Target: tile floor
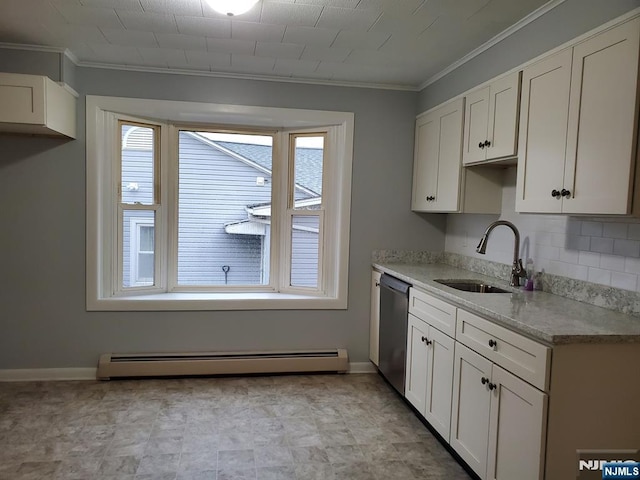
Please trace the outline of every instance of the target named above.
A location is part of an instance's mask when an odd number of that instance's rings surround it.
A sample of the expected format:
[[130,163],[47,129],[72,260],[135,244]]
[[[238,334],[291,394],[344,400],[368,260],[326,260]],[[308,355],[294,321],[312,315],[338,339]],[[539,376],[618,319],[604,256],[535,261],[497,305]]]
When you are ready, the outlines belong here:
[[0,383],[0,480],[196,480],[215,479],[290,480],[315,480],[348,479],[367,480],[420,479],[461,480],[470,478],[383,380],[377,375],[314,375],[151,380],[125,380],[106,382],[46,382]]

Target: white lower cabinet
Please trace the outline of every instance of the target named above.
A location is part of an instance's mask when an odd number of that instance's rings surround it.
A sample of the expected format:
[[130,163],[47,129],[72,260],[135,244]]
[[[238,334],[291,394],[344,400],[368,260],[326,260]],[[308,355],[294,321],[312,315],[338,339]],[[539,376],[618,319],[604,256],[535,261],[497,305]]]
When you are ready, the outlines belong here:
[[369,358],[374,365],[378,366],[379,362],[379,335],[380,313],[380,286],[381,272],[373,269],[371,280],[371,291],[370,314],[370,337]]
[[538,480],[543,478],[546,431],[546,420],[548,396],[505,370],[494,364],[492,368],[491,382],[497,387],[492,391],[489,427],[489,442],[486,478],[493,480],[509,479]]
[[427,338],[429,326],[424,322],[413,315],[409,313],[408,318],[408,325],[406,367],[405,374],[406,378],[405,385],[405,397],[423,416],[425,411],[426,400],[428,361],[428,349],[424,339]]
[[454,340],[430,325],[409,313],[408,326],[405,396],[444,439],[449,440],[449,436],[451,413],[451,399],[453,375],[453,366]]
[[548,395],[542,390],[547,390],[551,357],[550,348],[414,288],[410,288],[409,299],[405,397],[430,424],[452,447],[480,478],[494,480],[540,480],[544,479]]
[[453,401],[452,410],[450,444],[456,451],[482,479],[501,480],[539,480],[543,478],[545,434],[547,395],[456,341],[454,361]]
[[[640,342],[597,341],[582,343],[555,344],[553,348],[412,287],[409,294],[408,334],[405,397],[482,480],[565,480],[576,477],[576,450],[630,449],[640,445],[640,411],[637,407],[640,389],[635,366],[640,365]],[[604,388],[601,379],[606,379],[606,385],[623,387]]]
[[489,389],[485,380],[491,376],[491,362],[460,344],[456,342],[454,357],[454,373],[450,443],[460,456],[481,478],[485,478],[487,460],[490,405],[491,398]]

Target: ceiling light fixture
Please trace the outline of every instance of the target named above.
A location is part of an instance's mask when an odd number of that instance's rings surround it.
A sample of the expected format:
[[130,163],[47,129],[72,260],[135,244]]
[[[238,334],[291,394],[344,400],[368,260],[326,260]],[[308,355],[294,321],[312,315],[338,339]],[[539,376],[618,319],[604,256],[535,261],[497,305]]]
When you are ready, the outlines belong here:
[[249,11],[259,0],[207,0],[208,3],[216,12],[230,16],[234,16],[243,14]]

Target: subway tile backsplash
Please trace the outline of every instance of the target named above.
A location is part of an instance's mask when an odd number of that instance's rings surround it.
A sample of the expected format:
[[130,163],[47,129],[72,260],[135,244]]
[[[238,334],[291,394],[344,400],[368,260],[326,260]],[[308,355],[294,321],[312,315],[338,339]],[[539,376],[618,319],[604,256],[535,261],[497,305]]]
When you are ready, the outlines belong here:
[[508,228],[497,228],[492,232],[485,257],[476,253],[475,248],[486,227],[493,221],[499,218],[513,222],[519,229],[521,236],[520,255],[525,263],[528,257],[534,261],[535,270],[621,289],[640,292],[640,219],[576,217],[553,215],[520,214],[515,212],[515,168],[506,169],[503,191],[502,215],[448,214],[445,251],[511,264],[513,255],[513,235]]

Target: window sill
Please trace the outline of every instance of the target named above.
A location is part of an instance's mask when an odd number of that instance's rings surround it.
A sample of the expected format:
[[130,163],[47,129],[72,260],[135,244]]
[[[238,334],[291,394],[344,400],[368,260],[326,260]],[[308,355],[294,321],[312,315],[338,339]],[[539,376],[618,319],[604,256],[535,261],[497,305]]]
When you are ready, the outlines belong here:
[[165,293],[119,297],[87,299],[87,311],[205,311],[248,310],[344,310],[348,307],[346,299],[331,297],[322,297],[293,294],[259,292],[243,293]]

